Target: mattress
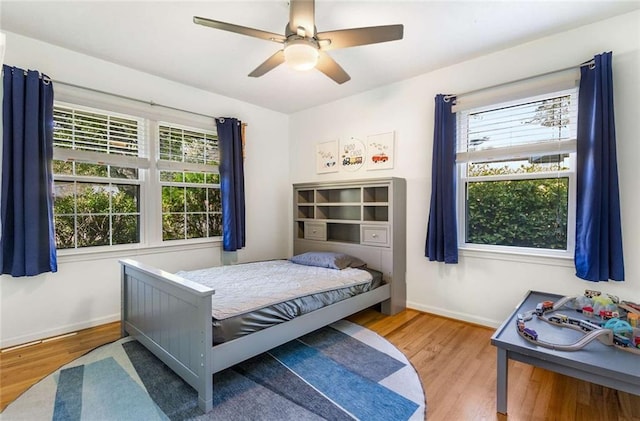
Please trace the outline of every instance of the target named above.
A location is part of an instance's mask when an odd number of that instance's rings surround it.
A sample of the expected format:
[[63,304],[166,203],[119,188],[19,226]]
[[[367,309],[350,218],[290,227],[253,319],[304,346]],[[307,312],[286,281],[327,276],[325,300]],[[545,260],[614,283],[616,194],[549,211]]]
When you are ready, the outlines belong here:
[[212,298],[212,317],[214,345],[231,340],[292,319],[299,316],[376,288],[382,284],[382,273],[371,269],[358,269],[350,268],[339,270],[300,265],[284,260],[267,261],[211,268],[193,271],[183,271],[176,274],[184,278],[213,288],[215,292]]

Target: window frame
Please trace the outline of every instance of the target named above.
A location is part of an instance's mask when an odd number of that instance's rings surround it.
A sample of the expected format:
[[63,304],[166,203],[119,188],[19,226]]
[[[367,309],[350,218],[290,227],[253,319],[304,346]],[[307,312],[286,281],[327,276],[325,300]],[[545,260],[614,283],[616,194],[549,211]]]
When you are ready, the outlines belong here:
[[[129,119],[137,122],[137,136],[138,156],[123,155],[67,148],[54,146],[53,160],[74,163],[83,163],[95,165],[115,166],[119,165],[130,168],[135,168],[138,172],[138,177],[134,179],[112,177],[111,175],[103,176],[60,174],[53,173],[54,190],[57,182],[68,183],[89,183],[106,185],[119,184],[138,185],[138,234],[139,242],[135,243],[114,244],[79,247],[77,237],[74,242],[74,246],[70,248],[57,249],[57,253],[62,256],[73,254],[91,252],[98,252],[117,249],[129,250],[142,243],[144,234],[143,215],[145,208],[145,187],[144,182],[145,172],[149,167],[149,161],[146,152],[145,136],[146,128],[144,118],[115,111],[99,109],[78,104],[73,104],[66,101],[55,100],[53,106],[82,112],[100,114],[110,117]],[[76,208],[73,214],[74,220],[79,214]],[[109,237],[111,242],[113,234],[110,227]],[[77,230],[77,221],[74,221],[74,230]],[[54,219],[56,214],[54,201]],[[110,212],[104,215],[113,216]]]
[[[508,260],[538,262],[540,258],[556,258],[561,266],[569,265],[574,256],[575,244],[576,216],[576,153],[575,126],[572,139],[558,142],[562,143],[560,152],[553,148],[558,144],[549,144],[549,148],[537,147],[542,143],[533,143],[534,146],[524,145],[518,145],[499,151],[494,155],[509,156],[509,150],[513,151],[511,158],[515,160],[526,156],[528,150],[545,150],[544,154],[551,155],[558,153],[569,153],[570,170],[561,171],[549,171],[529,173],[520,173],[505,175],[467,176],[467,167],[469,163],[491,161],[490,152],[478,152],[479,158],[485,155],[485,159],[473,159],[474,152],[468,152],[460,149],[458,141],[456,157],[462,157],[462,162],[456,161],[456,204],[458,231],[458,248],[462,255],[474,257],[482,257],[489,253],[498,258]],[[514,246],[467,243],[467,186],[469,182],[545,179],[549,178],[568,178],[567,229],[567,248],[563,250]],[[518,104],[524,104],[533,100],[558,96],[569,93],[572,97],[572,107],[576,113],[574,117],[577,121],[577,105],[578,95],[577,88],[559,89],[543,95],[529,95],[506,101],[498,102],[457,111],[457,138],[467,131],[466,118],[469,114],[497,109]]]
[[[159,185],[160,203],[160,241],[164,244],[170,243],[173,244],[183,241],[191,242],[199,240],[214,239],[222,240],[222,235],[218,236],[188,238],[176,239],[164,239],[164,233],[163,222],[164,212],[162,209],[162,187],[195,188],[216,189],[220,190],[219,170],[218,165],[203,163],[195,163],[183,161],[171,160],[160,160],[160,149],[161,145],[159,139],[161,127],[193,132],[198,132],[215,137],[217,142],[217,130],[211,130],[199,129],[179,124],[163,121],[157,121],[154,132],[157,138],[156,147],[157,159],[155,159],[157,179]],[[161,174],[163,171],[202,173],[218,175],[218,183],[191,183],[187,181],[178,182],[172,181],[162,181]],[[204,211],[207,217],[211,214],[219,213],[215,212]],[[184,211],[185,216],[192,212]],[[220,204],[220,215],[222,215],[222,207]]]
[[[143,132],[139,141],[139,155],[149,164],[138,169],[138,180],[67,175],[54,175],[54,182],[85,181],[102,183],[135,184],[139,185],[139,210],[140,214],[139,227],[139,243],[93,246],[62,249],[56,251],[63,261],[81,261],[95,258],[126,257],[133,251],[137,254],[151,254],[161,250],[181,250],[207,248],[223,243],[221,236],[162,241],[162,196],[160,180],[160,171],[158,167],[159,147],[158,129],[161,123],[179,126],[192,131],[204,131],[216,134],[215,120],[186,112],[163,108],[103,93],[91,92],[83,89],[63,87],[53,104],[91,112],[117,115],[142,121]],[[71,152],[70,157],[78,162],[88,162],[77,158]],[[110,161],[110,165],[116,165]]]

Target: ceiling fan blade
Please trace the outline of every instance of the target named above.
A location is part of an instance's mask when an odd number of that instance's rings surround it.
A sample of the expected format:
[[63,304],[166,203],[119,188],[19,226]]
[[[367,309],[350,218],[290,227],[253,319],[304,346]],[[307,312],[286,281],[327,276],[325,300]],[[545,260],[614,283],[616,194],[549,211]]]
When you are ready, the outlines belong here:
[[[403,24],[391,25],[357,28],[323,32],[317,34],[322,50],[326,51],[336,49],[398,40],[403,38]],[[332,41],[327,46],[325,42],[321,42],[328,39]]]
[[327,54],[321,51],[320,50],[318,62],[316,68],[337,83],[340,84],[344,83],[350,80],[350,76],[344,71],[344,69]]
[[284,62],[284,50],[280,50],[274,54],[250,73],[248,76],[253,77],[259,77],[263,75],[276,67]]
[[194,15],[193,22],[197,24],[213,28],[236,33],[275,42],[283,43],[287,39],[282,35],[260,30],[242,26],[201,17],[195,16]]
[[290,0],[290,16],[287,34],[291,33],[294,34],[298,33],[298,28],[300,27],[304,28],[306,37],[315,37],[315,13],[314,0]]

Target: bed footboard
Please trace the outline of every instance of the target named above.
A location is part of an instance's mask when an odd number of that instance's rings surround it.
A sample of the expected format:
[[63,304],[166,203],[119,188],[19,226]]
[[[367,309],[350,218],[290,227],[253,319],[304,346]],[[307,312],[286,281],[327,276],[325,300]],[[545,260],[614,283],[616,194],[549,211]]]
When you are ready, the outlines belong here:
[[215,290],[181,278],[175,275],[129,259],[121,259],[122,305],[121,316],[123,336],[130,335],[140,342],[188,383],[198,391],[200,408],[207,413],[212,408],[213,394],[211,346],[213,342],[212,337],[211,317],[212,311],[211,296]]

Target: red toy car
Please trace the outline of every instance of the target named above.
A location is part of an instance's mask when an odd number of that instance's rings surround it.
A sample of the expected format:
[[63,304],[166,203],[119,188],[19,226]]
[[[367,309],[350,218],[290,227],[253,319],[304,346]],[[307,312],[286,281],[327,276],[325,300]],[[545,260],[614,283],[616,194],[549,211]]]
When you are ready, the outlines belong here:
[[381,154],[373,155],[372,157],[372,161],[375,163],[381,162],[385,162],[388,160],[388,156],[386,154],[382,153]]

